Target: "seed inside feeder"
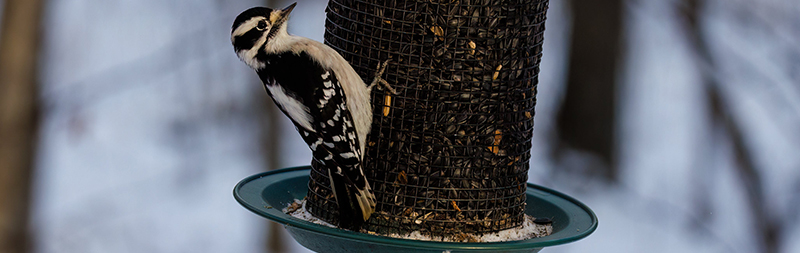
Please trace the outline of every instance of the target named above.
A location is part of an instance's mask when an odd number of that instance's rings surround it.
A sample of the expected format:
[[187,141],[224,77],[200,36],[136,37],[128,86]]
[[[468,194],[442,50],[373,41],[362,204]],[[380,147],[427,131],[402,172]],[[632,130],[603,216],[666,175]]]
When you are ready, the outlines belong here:
[[492,78],[492,80],[496,80],[497,79],[499,75],[499,71],[501,70],[503,66],[502,65],[498,65],[496,68]]
[[391,99],[391,95],[387,94],[385,97],[384,101],[383,116],[388,116],[389,112],[390,114]]

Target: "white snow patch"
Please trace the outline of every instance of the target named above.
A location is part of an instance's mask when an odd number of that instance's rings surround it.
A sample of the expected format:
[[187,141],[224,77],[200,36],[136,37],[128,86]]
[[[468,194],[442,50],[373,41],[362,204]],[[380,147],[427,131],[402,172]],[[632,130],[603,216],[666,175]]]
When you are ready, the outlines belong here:
[[[330,227],[336,228],[336,226],[313,216],[310,212],[307,211],[306,206],[306,201],[304,200],[295,199],[293,203],[290,203],[290,205],[282,209],[283,212],[288,214],[296,218],[311,222],[317,224]],[[297,204],[301,205],[301,208],[295,209],[290,211],[291,204]]]
[[[465,233],[464,238],[472,238],[473,239],[479,242],[500,242],[524,240],[533,238],[542,237],[549,235],[553,232],[551,224],[544,225],[533,223],[534,218],[525,214],[525,220],[521,227],[512,228],[496,232],[481,234]],[[407,234],[389,234],[384,236],[405,239],[431,241],[458,242],[468,242],[468,239],[464,239],[463,241],[458,241],[451,237],[435,236],[425,234],[418,231]]]
[[[462,241],[457,241],[451,237],[429,235],[418,231],[407,234],[399,234],[395,233],[389,234],[379,234],[381,235],[395,238],[416,240],[454,242],[467,242],[468,238],[473,239],[479,242],[499,242],[523,240],[550,235],[554,231],[551,224],[544,225],[533,223],[534,218],[525,214],[525,220],[521,226],[516,228],[512,228],[496,232],[480,234],[474,233],[464,233],[462,238],[466,238]],[[319,219],[311,215],[306,208],[306,200],[295,199],[293,203],[290,203],[287,207],[282,209],[282,211],[296,218],[322,225],[335,228],[336,226]],[[301,205],[301,208],[292,208],[293,205]],[[371,235],[376,233],[369,232]]]

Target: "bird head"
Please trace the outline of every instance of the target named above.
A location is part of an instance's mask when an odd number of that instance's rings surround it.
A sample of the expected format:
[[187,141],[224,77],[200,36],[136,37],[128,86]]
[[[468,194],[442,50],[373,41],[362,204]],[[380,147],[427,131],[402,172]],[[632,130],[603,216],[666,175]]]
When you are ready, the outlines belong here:
[[279,44],[284,37],[288,36],[286,24],[290,13],[297,3],[294,3],[283,9],[272,9],[261,7],[255,7],[247,10],[238,15],[233,24],[231,32],[231,41],[235,51],[240,59],[252,68],[256,69],[260,69],[264,67],[265,63],[256,58],[259,53],[274,53],[275,44]]

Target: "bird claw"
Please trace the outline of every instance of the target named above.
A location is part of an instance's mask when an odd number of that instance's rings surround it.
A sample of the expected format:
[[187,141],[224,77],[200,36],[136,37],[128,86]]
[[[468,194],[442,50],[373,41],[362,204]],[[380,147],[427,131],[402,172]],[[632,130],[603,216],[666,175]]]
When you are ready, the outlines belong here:
[[382,76],[387,67],[390,60],[386,60],[381,64],[379,64],[377,70],[376,69],[376,74],[372,82],[368,87],[369,90],[372,90],[373,87],[379,84],[384,88],[390,92],[395,95],[399,94],[396,90],[392,88],[390,84],[383,79]]

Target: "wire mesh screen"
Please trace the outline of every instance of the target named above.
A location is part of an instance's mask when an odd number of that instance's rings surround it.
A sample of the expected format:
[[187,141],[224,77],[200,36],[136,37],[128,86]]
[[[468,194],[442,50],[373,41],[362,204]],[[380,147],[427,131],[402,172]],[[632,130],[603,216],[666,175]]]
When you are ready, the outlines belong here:
[[[392,94],[380,89],[373,89],[372,98],[374,119],[366,150],[364,166],[378,202],[376,212],[367,223],[366,230],[382,233],[403,233],[418,231],[439,234],[476,233],[493,232],[521,225],[524,219],[526,180],[529,164],[536,90],[542,46],[547,0],[331,0],[328,5],[325,42],[339,52],[369,84],[377,66],[386,59],[392,59],[384,77],[399,93]],[[314,215],[336,225],[337,210],[327,177],[327,169],[312,161],[313,169],[309,186],[308,210]]]

